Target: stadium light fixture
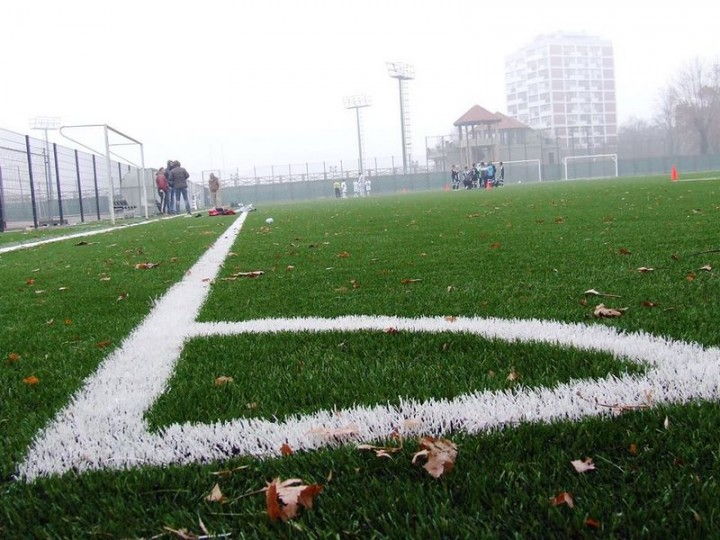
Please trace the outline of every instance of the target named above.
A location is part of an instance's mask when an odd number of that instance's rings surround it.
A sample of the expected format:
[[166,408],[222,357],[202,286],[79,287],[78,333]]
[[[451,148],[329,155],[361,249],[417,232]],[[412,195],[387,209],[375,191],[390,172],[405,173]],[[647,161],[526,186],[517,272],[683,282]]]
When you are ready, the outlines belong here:
[[409,116],[408,111],[406,81],[411,80],[415,78],[414,67],[408,63],[402,62],[386,62],[388,73],[390,77],[398,80],[400,104],[401,137],[402,145],[403,169],[403,174],[407,174],[408,170],[409,158],[411,154],[411,141]]
[[359,168],[359,175],[362,175],[364,170],[363,163],[362,138],[361,133],[361,126],[360,109],[371,106],[371,100],[367,95],[361,94],[348,96],[343,99],[345,109],[354,109],[356,114],[356,122],[358,142]]

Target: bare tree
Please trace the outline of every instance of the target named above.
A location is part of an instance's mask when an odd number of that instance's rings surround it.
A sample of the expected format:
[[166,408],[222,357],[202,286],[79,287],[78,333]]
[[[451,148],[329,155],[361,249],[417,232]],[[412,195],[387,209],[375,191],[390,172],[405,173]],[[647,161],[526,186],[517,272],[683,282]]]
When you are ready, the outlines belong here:
[[678,103],[678,97],[676,91],[672,86],[668,86],[660,91],[659,100],[659,110],[655,117],[655,124],[662,133],[664,141],[664,150],[666,155],[675,155],[678,151],[676,110]]
[[714,125],[720,118],[720,67],[717,62],[709,66],[703,63],[700,59],[696,58],[688,63],[679,73],[676,79],[669,89],[677,95],[676,120],[686,134],[693,134],[696,139],[699,153],[704,155],[708,153],[711,147],[715,147],[718,143],[713,140]]

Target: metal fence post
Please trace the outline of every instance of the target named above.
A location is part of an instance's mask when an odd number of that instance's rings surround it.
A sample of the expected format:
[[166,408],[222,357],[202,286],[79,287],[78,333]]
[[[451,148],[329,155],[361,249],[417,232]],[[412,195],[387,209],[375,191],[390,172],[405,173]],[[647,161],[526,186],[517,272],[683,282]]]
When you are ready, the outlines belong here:
[[76,176],[78,191],[79,207],[81,222],[85,221],[84,217],[84,213],[82,193],[80,171],[79,166],[78,151],[74,149],[74,153],[76,172]]
[[6,226],[4,212],[4,200],[3,181],[2,168],[0,165],[0,232],[4,232],[6,230]]
[[95,154],[92,154],[93,176],[94,182],[94,186],[96,202],[97,220],[99,221],[101,218],[99,197],[99,193],[97,176],[96,159]]
[[31,154],[30,145],[30,137],[26,135],[25,137],[26,145],[26,154],[28,165],[29,178],[30,184],[31,196],[31,200],[33,215],[34,228],[38,228],[37,208],[35,194],[33,175]]
[[64,220],[64,216],[62,202],[61,184],[60,183],[59,171],[57,149],[57,144],[53,142],[53,147],[54,161],[56,182],[58,202],[59,215],[59,219],[61,226]]

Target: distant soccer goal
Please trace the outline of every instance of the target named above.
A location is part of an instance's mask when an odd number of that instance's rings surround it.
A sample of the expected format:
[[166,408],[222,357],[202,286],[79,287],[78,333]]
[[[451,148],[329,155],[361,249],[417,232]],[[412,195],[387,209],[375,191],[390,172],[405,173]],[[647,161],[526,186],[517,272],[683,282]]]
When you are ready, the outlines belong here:
[[535,182],[542,181],[542,167],[540,159],[530,159],[528,160],[513,160],[503,162],[504,170],[504,182],[508,184],[516,183]]
[[618,158],[617,154],[597,154],[591,155],[568,156],[563,159],[564,171],[564,179],[584,179],[603,178],[618,177]]

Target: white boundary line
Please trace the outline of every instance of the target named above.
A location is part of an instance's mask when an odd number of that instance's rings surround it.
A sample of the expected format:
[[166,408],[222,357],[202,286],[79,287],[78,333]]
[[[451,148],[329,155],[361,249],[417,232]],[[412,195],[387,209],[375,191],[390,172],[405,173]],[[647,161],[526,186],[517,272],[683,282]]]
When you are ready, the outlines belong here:
[[46,244],[72,239],[96,235],[114,231],[152,223],[173,218],[181,217],[181,215],[173,215],[165,217],[146,220],[140,222],[99,229],[95,229],[81,232],[34,241],[17,244],[5,247],[0,247],[0,255],[6,253],[35,247]]
[[[195,319],[223,262],[248,214],[243,213],[178,283],[165,294],[139,326],[103,362],[71,400],[33,441],[18,476],[29,481],[41,476],[100,469],[126,469],[143,465],[187,464],[243,455],[260,457],[278,455],[284,442],[301,451],[354,440],[384,439],[397,429],[408,434],[443,434],[453,431],[475,433],[525,422],[550,422],[611,413],[608,407],[599,404],[646,404],[650,391],[654,404],[688,402],[694,400],[717,400],[720,395],[720,349],[638,333],[624,333],[602,325],[567,324],[552,321],[459,317],[452,322],[440,317],[409,318],[374,316],[349,316],[330,319],[316,318],[263,319],[238,322],[199,323]],[[610,353],[615,357],[648,366],[645,375],[610,376],[599,380],[574,380],[551,387],[520,388],[515,391],[478,391],[451,399],[404,400],[398,405],[358,406],[339,411],[321,411],[276,422],[262,419],[241,419],[211,424],[174,424],[157,433],[150,433],[144,415],[166,388],[186,341],[195,337],[275,332],[380,331],[390,327],[409,332],[467,332],[483,338],[517,342],[532,342]],[[342,440],[327,435],[327,430],[340,429],[353,425],[353,436]]]

